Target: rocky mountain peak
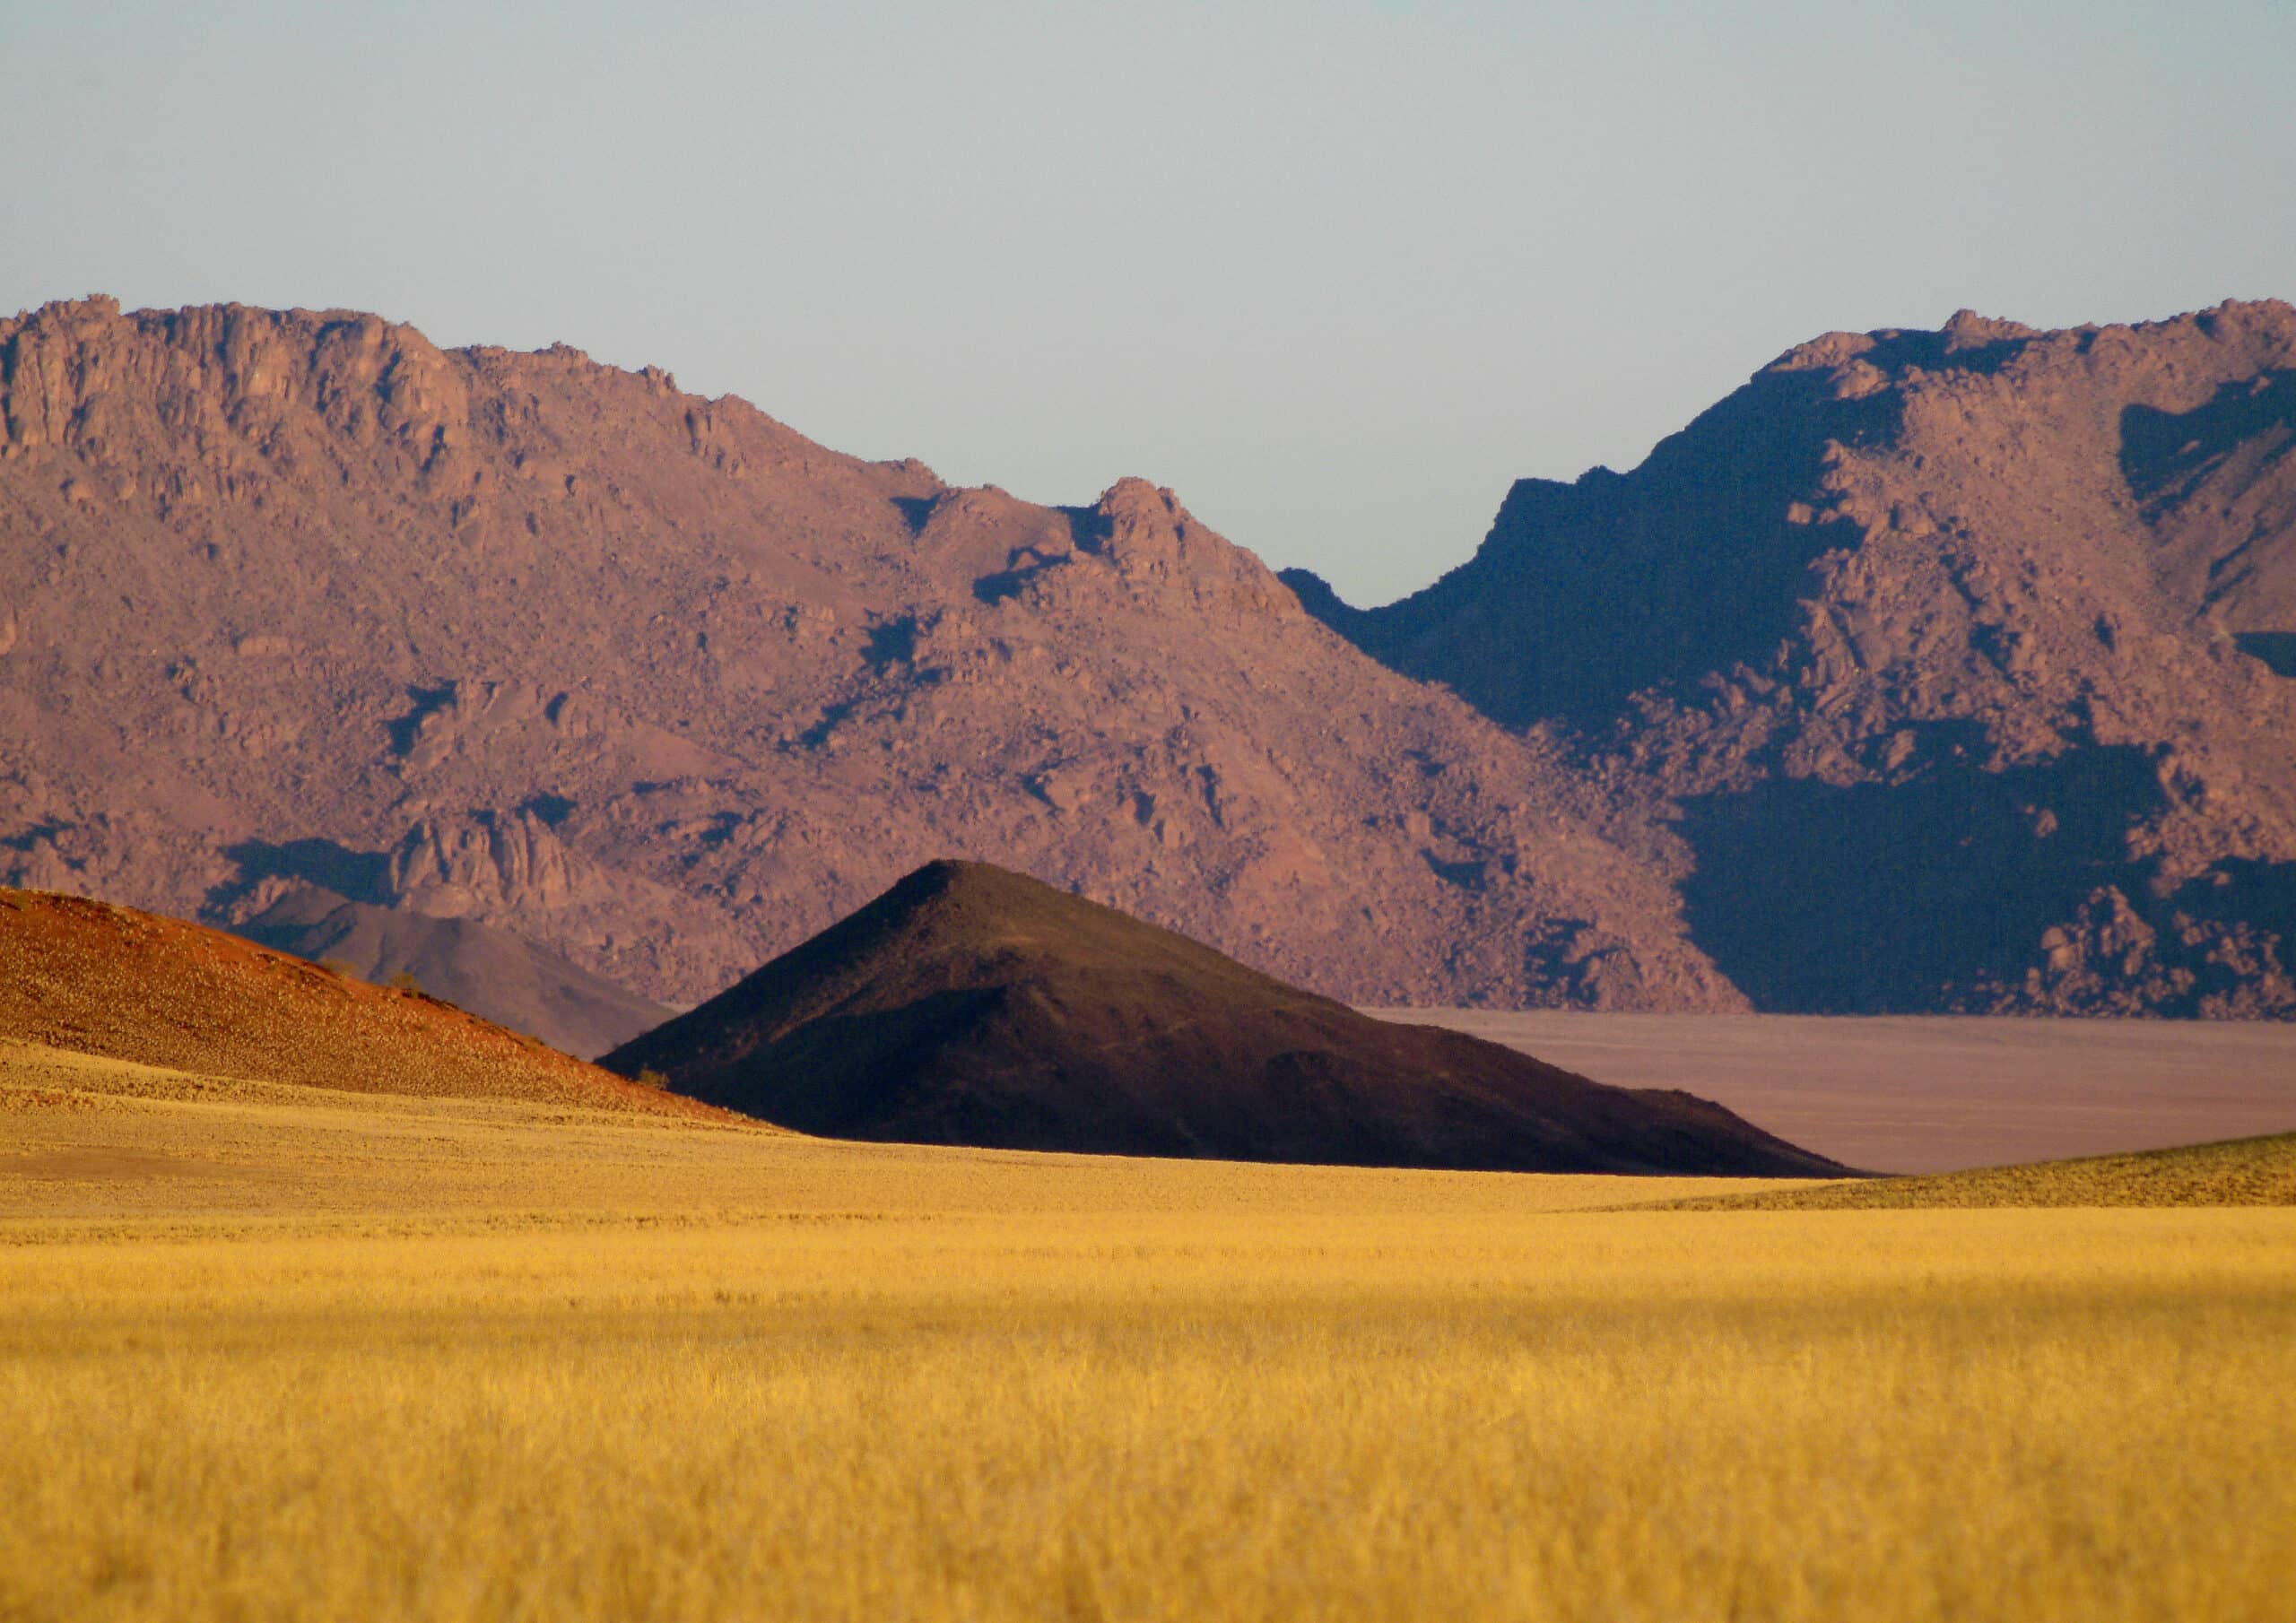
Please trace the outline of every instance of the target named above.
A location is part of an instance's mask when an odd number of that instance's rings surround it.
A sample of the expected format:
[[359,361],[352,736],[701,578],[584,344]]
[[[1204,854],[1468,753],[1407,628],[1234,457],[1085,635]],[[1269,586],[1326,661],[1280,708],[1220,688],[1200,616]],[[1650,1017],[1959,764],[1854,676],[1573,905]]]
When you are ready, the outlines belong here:
[[0,873],[231,924],[248,922],[297,886],[505,930],[652,999],[693,1002],[938,853],[990,857],[1127,908],[1322,991],[1372,1000],[1735,1004],[1737,996],[1683,941],[1671,890],[1605,838],[1552,758],[1446,697],[1383,671],[1305,615],[1265,568],[1144,480],[1072,510],[944,484],[919,462],[871,463],[826,450],[739,399],[684,395],[666,372],[605,369],[570,351],[439,350],[413,331],[355,313],[214,308],[122,313],[55,306],[0,327],[9,457],[0,467],[0,597],[18,627],[0,670]]
[[[2296,696],[2296,475],[2292,311],[2273,302],[2228,305],[2158,324],[2044,332],[1961,313],[1943,331],[1829,334],[1790,352],[1618,480],[1517,485],[1477,558],[1421,595],[1369,612],[1314,602],[1320,617],[1401,672],[1448,682],[1502,722],[1568,729],[1596,776],[1664,810],[1647,848],[1683,877],[1696,936],[1765,1006],[2295,1011],[2283,940],[2295,940]],[[1886,923],[1915,894],[1934,898],[1921,928]],[[2121,949],[2084,950],[2074,974],[2066,942],[2109,936]]]

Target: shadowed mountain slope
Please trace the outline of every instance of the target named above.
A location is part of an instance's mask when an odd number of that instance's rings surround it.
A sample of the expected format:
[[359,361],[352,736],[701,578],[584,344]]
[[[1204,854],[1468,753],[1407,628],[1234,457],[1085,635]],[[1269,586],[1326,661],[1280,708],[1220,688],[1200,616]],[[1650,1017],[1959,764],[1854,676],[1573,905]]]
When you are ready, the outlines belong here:
[[422,914],[350,901],[316,886],[291,891],[234,932],[272,948],[344,969],[378,985],[409,977],[421,990],[509,1029],[532,1035],[566,1054],[590,1058],[656,1026],[674,1011],[625,991],[551,952],[470,918],[434,918]]
[[1831,334],[1787,353],[1626,473],[1518,483],[1476,557],[1423,592],[1379,610],[1350,610],[1310,576],[1288,577],[1311,611],[1399,672],[1447,683],[1498,720],[1572,743],[1587,777],[1613,797],[1607,832],[1681,884],[1694,939],[1761,1008],[1807,1011],[1989,1010],[2291,1017],[2296,1006],[2296,309],[2240,303],[2161,323],[2045,333],[1961,312],[1943,331]]
[[683,1115],[711,1114],[691,1101],[632,1083],[417,993],[372,986],[219,932],[85,898],[0,890],[0,1037],[184,1072],[360,1092],[510,1098],[587,1108]]
[[1759,1131],[1719,1107],[1683,1093],[1612,1089],[1496,1045],[1434,1028],[1387,1024],[1284,985],[1184,937],[987,864],[936,862],[908,876],[879,899],[687,1014],[606,1056],[605,1065],[626,1074],[657,1069],[681,1091],[785,1125],[833,1136],[1039,1150],[1456,1168],[1824,1176],[1840,1168]]
[[1138,480],[1072,510],[946,485],[918,463],[868,463],[824,449],[737,399],[690,396],[662,371],[617,371],[571,351],[445,350],[370,315],[220,308],[131,313],[93,299],[0,320],[0,881],[89,893],[237,927],[308,884],[361,903],[506,929],[649,999],[691,1002],[853,909],[919,862],[945,852],[992,858],[1182,930],[1284,977],[1361,1002],[1737,1008],[1744,1000],[1685,939],[1677,893],[1590,821],[1594,800],[1553,750],[1497,727],[1455,698],[1387,673],[1311,618],[1258,562]]

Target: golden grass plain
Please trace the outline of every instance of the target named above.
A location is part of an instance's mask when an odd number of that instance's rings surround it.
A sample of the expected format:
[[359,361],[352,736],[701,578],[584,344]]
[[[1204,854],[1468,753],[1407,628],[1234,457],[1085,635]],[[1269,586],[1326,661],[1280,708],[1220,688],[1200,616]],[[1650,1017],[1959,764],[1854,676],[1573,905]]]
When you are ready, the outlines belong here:
[[1735,1194],[1697,1196],[1676,1203],[1683,1209],[1779,1210],[2296,1206],[2296,1133],[2161,1150],[1900,1178],[1825,1182]]
[[1596,1210],[1715,1192],[1712,1184],[1136,1161],[831,1144],[770,1132],[489,1103],[341,1095],[199,1077],[0,1046],[0,1619],[2272,1619],[2296,1588],[2296,1212],[2285,1209],[1770,1211]]

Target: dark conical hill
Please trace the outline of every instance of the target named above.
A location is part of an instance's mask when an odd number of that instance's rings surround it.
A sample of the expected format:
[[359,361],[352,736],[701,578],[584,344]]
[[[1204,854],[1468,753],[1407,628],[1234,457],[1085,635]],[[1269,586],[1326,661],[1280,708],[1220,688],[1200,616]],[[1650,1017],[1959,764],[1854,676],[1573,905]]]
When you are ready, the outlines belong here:
[[1387,1024],[1254,971],[1196,942],[986,864],[937,862],[914,872],[874,901],[698,1008],[606,1055],[602,1063],[626,1075],[657,1070],[681,1092],[801,1130],[845,1137],[1041,1150],[1457,1168],[1826,1176],[1844,1170],[1687,1093],[1613,1089],[1493,1044],[1439,1028]]

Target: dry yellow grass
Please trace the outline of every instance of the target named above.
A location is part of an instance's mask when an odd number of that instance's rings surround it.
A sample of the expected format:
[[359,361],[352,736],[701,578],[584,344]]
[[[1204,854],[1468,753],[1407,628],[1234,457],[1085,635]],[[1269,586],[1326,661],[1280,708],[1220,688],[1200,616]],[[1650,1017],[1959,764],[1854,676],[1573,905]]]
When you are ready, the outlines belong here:
[[2296,1134],[2287,1133],[2164,1150],[2034,1163],[1917,1177],[1877,1179],[1699,1197],[1677,1203],[1687,1209],[1736,1210],[1822,1210],[1967,1208],[2296,1206]]
[[1019,1157],[855,1145],[539,1108],[270,1091],[16,1049],[1,1062],[0,1265],[0,1618],[839,1618],[2271,1619],[2295,1590],[2296,1212],[2282,1211],[1588,1211],[1692,1185]]

